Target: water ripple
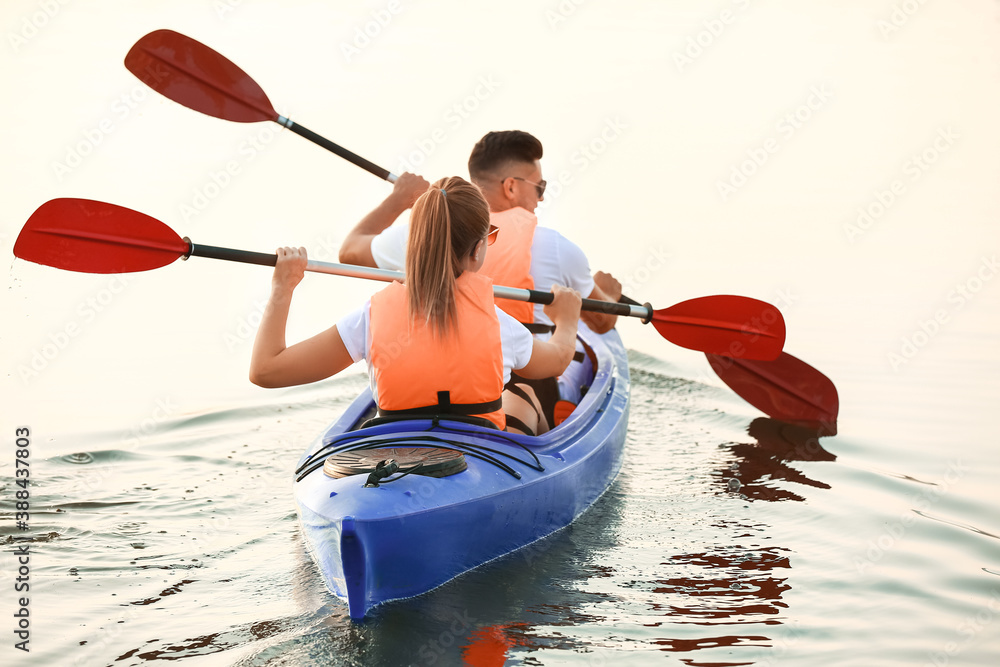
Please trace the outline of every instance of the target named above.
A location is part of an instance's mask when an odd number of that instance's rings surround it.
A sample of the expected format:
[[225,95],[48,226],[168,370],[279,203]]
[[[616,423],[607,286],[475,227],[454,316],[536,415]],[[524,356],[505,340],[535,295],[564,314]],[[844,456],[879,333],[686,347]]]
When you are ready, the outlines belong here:
[[986,531],[966,523],[945,519],[941,517],[934,516],[924,511],[913,509],[914,513],[929,519],[960,528],[975,533],[985,536],[997,539],[1000,539],[1000,536]]

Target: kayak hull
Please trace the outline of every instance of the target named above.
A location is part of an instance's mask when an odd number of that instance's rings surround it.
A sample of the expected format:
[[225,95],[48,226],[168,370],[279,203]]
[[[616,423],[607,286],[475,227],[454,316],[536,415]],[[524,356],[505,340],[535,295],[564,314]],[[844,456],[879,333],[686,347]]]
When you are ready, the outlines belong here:
[[411,474],[378,486],[365,488],[366,474],[333,479],[317,469],[295,483],[295,495],[307,547],[331,593],[348,602],[351,619],[361,619],[377,604],[422,594],[477,566],[528,545],[571,523],[604,493],[620,470],[627,427],[629,400],[629,379],[626,355],[616,330],[600,336],[581,328],[581,336],[596,354],[597,368],[591,388],[571,416],[556,429],[533,438],[459,422],[433,422],[428,419],[391,422],[354,431],[350,430],[373,411],[373,400],[367,390],[312,444],[300,462],[300,469],[319,464],[334,447],[442,447],[465,452],[467,470],[441,478]]

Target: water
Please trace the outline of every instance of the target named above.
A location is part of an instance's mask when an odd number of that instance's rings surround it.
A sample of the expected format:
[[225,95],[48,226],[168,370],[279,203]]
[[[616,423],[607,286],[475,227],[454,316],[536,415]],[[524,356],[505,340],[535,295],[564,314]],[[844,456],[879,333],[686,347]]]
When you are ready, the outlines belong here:
[[989,664],[996,651],[996,536],[989,534],[991,513],[982,499],[963,497],[967,482],[980,476],[959,458],[937,478],[917,479],[904,473],[909,467],[875,470],[850,451],[866,444],[845,435],[815,441],[792,426],[726,412],[726,390],[680,377],[661,361],[633,352],[633,411],[624,469],[607,494],[573,526],[523,551],[494,562],[420,598],[383,606],[364,624],[351,624],[343,604],[329,597],[301,542],[289,483],[295,459],[289,452],[347,404],[365,380],[359,373],[265,403],[191,415],[161,423],[134,451],[102,448],[115,434],[92,433],[87,453],[35,460],[39,484],[32,523],[35,664],[56,664],[70,650],[76,664],[143,664],[167,658],[207,664],[456,664],[475,655],[480,664],[539,664],[643,664],[669,658],[704,664],[922,664],[954,643],[961,649],[954,664]]
[[[0,246],[8,258],[19,228],[38,205],[57,196],[88,197],[136,208],[201,243],[257,250],[302,243],[317,259],[332,259],[346,229],[386,194],[387,185],[273,124],[239,125],[205,117],[148,93],[120,64],[131,43],[153,29],[169,27],[204,41],[231,58],[261,84],[279,111],[395,172],[412,165],[428,177],[464,172],[469,147],[488,130],[521,127],[542,138],[549,189],[540,216],[584,246],[593,265],[622,277],[629,295],[660,307],[713,292],[745,294],[779,305],[789,327],[786,349],[830,376],[841,394],[838,434],[816,440],[771,421],[733,395],[710,371],[702,355],[674,347],[634,320],[618,325],[631,355],[633,402],[624,468],[608,493],[572,526],[527,550],[479,569],[427,595],[381,608],[364,624],[349,623],[344,605],[327,594],[299,536],[290,478],[301,451],[351,400],[365,380],[357,370],[314,387],[261,391],[246,382],[249,350],[268,280],[267,270],[200,259],[123,277],[72,274],[9,259],[0,333],[4,352],[0,522],[4,664],[144,665],[166,659],[190,665],[397,664],[993,665],[1000,650],[1000,557],[994,413],[1000,397],[1000,296],[995,279],[1000,52],[997,3],[741,2],[512,3],[489,15],[472,3],[370,4],[226,2],[4,3],[1,80],[6,91]],[[313,334],[377,287],[363,281],[313,275],[298,290],[288,338]],[[17,567],[11,541],[30,536],[30,654],[14,649]],[[16,528],[14,440],[16,427],[31,428],[31,529]]]

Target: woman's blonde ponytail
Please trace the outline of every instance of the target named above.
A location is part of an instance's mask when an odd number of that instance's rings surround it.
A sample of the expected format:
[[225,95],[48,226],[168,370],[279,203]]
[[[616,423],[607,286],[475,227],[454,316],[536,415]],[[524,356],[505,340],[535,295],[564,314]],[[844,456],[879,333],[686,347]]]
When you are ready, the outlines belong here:
[[439,180],[417,200],[412,209],[405,266],[406,282],[409,298],[409,314],[411,321],[428,322],[437,333],[445,334],[456,324],[456,280],[464,269],[466,257],[470,256],[478,242],[484,238],[489,228],[489,207],[478,187],[459,177],[450,177]]

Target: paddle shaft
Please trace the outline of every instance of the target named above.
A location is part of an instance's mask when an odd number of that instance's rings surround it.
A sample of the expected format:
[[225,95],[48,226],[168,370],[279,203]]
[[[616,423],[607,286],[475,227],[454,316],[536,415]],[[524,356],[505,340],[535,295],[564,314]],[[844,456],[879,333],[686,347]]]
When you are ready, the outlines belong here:
[[[405,276],[402,272],[345,264],[308,260],[306,271],[387,282],[397,281],[404,282]],[[193,243],[188,240],[190,250],[185,257],[192,256],[275,267],[277,260],[277,255]],[[651,317],[651,310],[646,306],[616,303],[584,298],[580,310],[585,310],[646,319]],[[494,297],[534,303],[549,304],[554,300],[554,293],[537,290],[523,289],[494,285]]]
[[299,135],[323,147],[346,160],[393,184],[397,179],[396,175],[364,158],[344,148],[286,117],[279,115],[274,121]]

